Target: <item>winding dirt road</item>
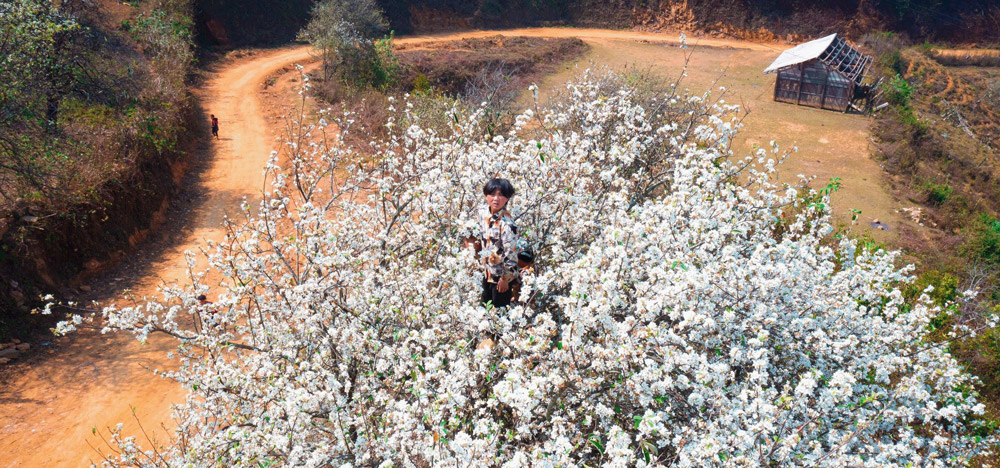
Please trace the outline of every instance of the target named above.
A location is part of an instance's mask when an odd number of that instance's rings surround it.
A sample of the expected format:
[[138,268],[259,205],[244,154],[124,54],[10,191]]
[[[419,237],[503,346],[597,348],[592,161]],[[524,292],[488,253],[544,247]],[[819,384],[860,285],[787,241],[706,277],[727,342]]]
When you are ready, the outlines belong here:
[[[140,436],[140,442],[146,444],[131,412],[141,421],[147,434],[163,442],[169,432],[169,406],[183,398],[184,392],[177,384],[151,375],[150,369],[171,365],[165,356],[173,342],[154,339],[142,346],[126,337],[107,337],[95,332],[84,332],[58,340],[54,350],[18,364],[8,381],[0,383],[0,467],[62,467],[87,466],[98,457],[91,445],[107,450],[99,435],[108,427],[124,421],[128,433]],[[261,84],[269,75],[291,64],[310,61],[308,48],[300,46],[261,52],[246,58],[220,64],[195,93],[202,111],[220,116],[220,139],[209,142],[192,154],[193,176],[193,193],[202,194],[192,199],[181,223],[162,227],[173,236],[128,275],[136,280],[108,287],[118,289],[129,286],[138,296],[154,294],[156,286],[162,282],[179,282],[185,279],[184,252],[197,250],[204,240],[221,238],[221,222],[227,211],[235,210],[243,197],[259,198],[264,182],[262,171],[271,149],[276,148],[274,128],[269,128],[261,100]],[[642,48],[677,42],[678,35],[568,28],[531,28],[514,30],[440,34],[402,38],[397,43],[405,44],[496,35],[550,37],[578,37],[600,45],[589,59],[609,64],[644,53],[650,66],[671,65],[659,58],[663,48],[648,51]],[[757,61],[766,61],[784,47],[718,39],[689,39],[691,45],[738,50],[718,53],[718,67],[750,57]],[[767,86],[755,82],[744,85],[768,106]],[[817,114],[822,118],[805,129],[791,128],[787,132],[794,135],[829,123],[832,114]],[[857,134],[867,134],[866,125],[837,115]],[[785,106],[782,111],[811,115],[815,111]],[[759,63],[751,62],[753,77],[759,76]],[[827,151],[843,153],[844,147]],[[562,80],[564,76],[553,76],[551,80]],[[817,160],[832,155],[816,155]],[[863,194],[873,190],[858,189]],[[572,73],[568,68],[561,75]]]

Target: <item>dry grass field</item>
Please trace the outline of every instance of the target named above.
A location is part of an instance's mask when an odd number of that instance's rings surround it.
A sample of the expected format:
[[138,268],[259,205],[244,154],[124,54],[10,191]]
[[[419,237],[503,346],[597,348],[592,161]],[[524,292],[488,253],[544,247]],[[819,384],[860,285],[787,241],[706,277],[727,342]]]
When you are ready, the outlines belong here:
[[[681,49],[675,44],[648,41],[640,42],[603,38],[584,38],[591,50],[580,59],[547,76],[540,86],[545,93],[559,87],[579,71],[591,65],[648,69],[668,77],[676,77],[682,70],[686,54],[691,54],[686,78],[681,85],[698,94],[711,88],[718,94],[720,85],[727,88],[726,102],[740,104],[750,110],[740,136],[734,143],[736,154],[748,154],[758,145],[766,147],[772,139],[784,149],[799,148],[780,168],[780,181],[795,183],[800,175],[815,177],[811,187],[822,188],[834,177],[841,178],[841,189],[832,196],[835,221],[846,226],[850,224],[852,208],[863,212],[852,230],[853,234],[869,234],[877,241],[893,244],[904,224],[911,229],[921,229],[902,209],[911,205],[896,201],[884,181],[882,168],[870,156],[869,117],[796,106],[772,101],[775,76],[761,73],[777,56],[783,47],[745,43],[753,48],[741,48],[736,40],[731,47],[699,46],[696,40],[689,40],[689,49]],[[876,219],[890,227],[887,231],[875,229],[869,224]]]
[[933,49],[929,55],[943,65],[950,66],[969,66],[992,67],[1000,66],[1000,50],[994,49]]

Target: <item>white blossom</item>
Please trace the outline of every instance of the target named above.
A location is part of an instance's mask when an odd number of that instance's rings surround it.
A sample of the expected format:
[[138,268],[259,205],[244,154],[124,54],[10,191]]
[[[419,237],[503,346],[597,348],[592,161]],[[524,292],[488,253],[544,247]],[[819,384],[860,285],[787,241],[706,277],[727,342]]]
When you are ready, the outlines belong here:
[[[897,268],[898,253],[860,247],[854,239],[830,237],[828,196],[773,183],[775,164],[733,155],[727,143],[739,128],[735,107],[672,92],[650,106],[629,87],[609,87],[603,75],[588,71],[564,90],[567,99],[518,117],[514,129],[502,138],[481,136],[479,110],[454,119],[450,128],[426,126],[414,106],[398,106],[388,138],[363,155],[340,143],[351,130],[349,115],[334,127],[308,128],[317,144],[288,145],[285,158],[271,157],[267,200],[229,221],[229,236],[209,249],[208,262],[224,281],[209,285],[196,273],[189,288],[164,288],[164,300],[101,312],[106,331],[131,331],[142,341],[151,333],[166,332],[178,339],[176,370],[161,373],[181,383],[190,395],[175,409],[176,441],[152,455],[116,430],[111,441],[121,452],[105,459],[104,466],[599,466],[961,466],[997,442],[977,422],[983,411],[969,377],[946,351],[926,340],[932,310],[926,298],[907,304],[898,288],[911,280],[908,267]],[[537,272],[525,278],[524,302],[503,311],[478,305],[479,274],[471,254],[461,246],[486,179],[499,172],[518,188],[510,209],[536,251]],[[212,296],[210,308],[197,303],[196,292]],[[476,348],[487,337],[496,342],[492,349]]]

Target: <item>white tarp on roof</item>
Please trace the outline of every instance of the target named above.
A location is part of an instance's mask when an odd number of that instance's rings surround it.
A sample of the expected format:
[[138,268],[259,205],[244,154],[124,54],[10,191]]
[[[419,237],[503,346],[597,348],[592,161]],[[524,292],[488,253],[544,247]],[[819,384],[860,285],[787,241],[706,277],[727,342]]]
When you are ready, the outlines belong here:
[[764,70],[764,73],[772,73],[789,66],[805,62],[819,57],[827,49],[837,36],[835,33],[830,35],[801,44],[782,52],[774,62]]

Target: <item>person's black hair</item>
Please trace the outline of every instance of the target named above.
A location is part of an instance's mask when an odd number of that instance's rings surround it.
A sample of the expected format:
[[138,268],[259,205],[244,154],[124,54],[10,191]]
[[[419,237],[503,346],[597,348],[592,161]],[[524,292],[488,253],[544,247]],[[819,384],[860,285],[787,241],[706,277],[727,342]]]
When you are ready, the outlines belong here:
[[497,190],[500,190],[503,196],[509,199],[515,194],[515,190],[512,184],[507,179],[497,178],[492,178],[484,185],[483,192],[484,195],[489,195],[493,193]]

